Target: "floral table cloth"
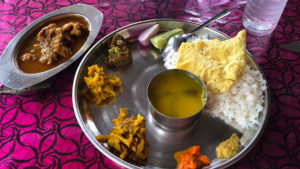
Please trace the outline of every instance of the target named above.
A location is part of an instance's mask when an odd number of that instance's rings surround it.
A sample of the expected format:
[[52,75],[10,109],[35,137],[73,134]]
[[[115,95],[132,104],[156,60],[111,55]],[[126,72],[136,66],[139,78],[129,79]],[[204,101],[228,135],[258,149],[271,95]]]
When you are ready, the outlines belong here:
[[[19,95],[9,94],[0,94],[0,168],[106,168],[123,168],[99,152],[89,141],[77,123],[72,106],[72,85],[74,74],[79,62],[78,60],[68,68],[57,75],[54,82],[50,88],[27,92]],[[278,25],[272,35],[260,37],[248,35],[247,40],[248,48],[265,73],[271,92],[271,108],[270,117],[265,131],[256,145],[248,154],[230,168],[281,168],[286,169],[300,168],[300,54],[281,48],[280,44],[295,40],[300,39],[300,0],[289,0]],[[174,18],[198,22],[205,21],[225,8],[230,9],[231,15],[209,26],[224,32],[232,37],[242,28],[242,16],[246,1],[241,0],[111,0],[27,0],[1,0],[0,5],[0,55],[12,38],[21,30],[36,19],[54,10],[77,3],[84,3],[96,7],[104,14],[103,24],[97,40],[114,30],[131,23],[154,18]]]

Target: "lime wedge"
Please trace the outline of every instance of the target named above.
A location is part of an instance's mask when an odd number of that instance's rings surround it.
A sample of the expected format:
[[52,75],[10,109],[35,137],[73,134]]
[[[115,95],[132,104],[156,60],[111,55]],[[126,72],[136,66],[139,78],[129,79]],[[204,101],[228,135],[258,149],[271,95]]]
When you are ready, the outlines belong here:
[[157,35],[152,38],[151,37],[151,42],[153,46],[160,50],[164,48],[166,45],[169,39],[174,36],[179,34],[183,34],[184,32],[181,28],[178,28],[174,29],[170,31],[165,32]]

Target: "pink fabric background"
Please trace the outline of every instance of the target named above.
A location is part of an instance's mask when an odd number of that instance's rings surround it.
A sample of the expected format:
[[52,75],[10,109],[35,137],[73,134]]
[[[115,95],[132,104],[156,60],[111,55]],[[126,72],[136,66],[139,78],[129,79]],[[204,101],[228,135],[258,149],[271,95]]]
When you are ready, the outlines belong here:
[[[73,112],[71,94],[73,77],[79,60],[58,75],[52,87],[48,89],[28,92],[22,95],[0,94],[0,168],[83,168],[121,168],[98,151],[89,141],[83,133],[76,120]],[[266,130],[257,145],[243,158],[230,168],[300,168],[300,145],[300,54],[280,48],[280,44],[300,38],[300,0],[290,0],[287,5],[279,24],[273,34],[269,36],[259,37],[248,35],[247,40],[248,48],[261,66],[266,76],[271,92],[272,101],[270,117]],[[153,1],[145,0],[118,0],[114,1],[102,0],[71,0],[67,1],[57,0],[29,0],[23,1],[8,0],[0,2],[0,55],[11,39],[22,29],[36,19],[49,12],[59,8],[78,3],[86,3],[99,9],[104,15],[104,20],[98,39],[118,28],[137,21],[155,18],[173,18],[203,22],[224,8],[230,9],[233,13],[228,17],[211,26],[233,36],[242,29],[241,18],[246,1],[242,0],[231,1],[227,0],[157,0]]]

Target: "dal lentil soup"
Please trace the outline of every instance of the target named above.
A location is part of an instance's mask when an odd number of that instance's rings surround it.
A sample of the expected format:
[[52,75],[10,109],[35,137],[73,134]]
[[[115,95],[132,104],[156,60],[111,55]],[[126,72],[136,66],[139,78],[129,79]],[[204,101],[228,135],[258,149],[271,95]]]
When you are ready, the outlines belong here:
[[199,112],[203,107],[206,100],[206,94],[199,80],[184,73],[180,71],[173,71],[171,72],[163,73],[155,77],[149,86],[148,93],[150,102],[152,103],[153,107],[161,113],[167,116],[175,118],[184,118],[189,117]]

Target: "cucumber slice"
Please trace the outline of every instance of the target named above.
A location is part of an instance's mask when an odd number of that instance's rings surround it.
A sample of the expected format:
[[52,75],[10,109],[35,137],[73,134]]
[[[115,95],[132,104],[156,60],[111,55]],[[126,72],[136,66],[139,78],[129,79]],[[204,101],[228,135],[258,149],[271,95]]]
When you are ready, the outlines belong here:
[[166,45],[169,39],[174,36],[179,34],[183,34],[184,32],[181,28],[178,28],[174,29],[170,31],[165,32],[157,35],[152,38],[151,37],[151,42],[154,47],[160,50],[164,48]]

